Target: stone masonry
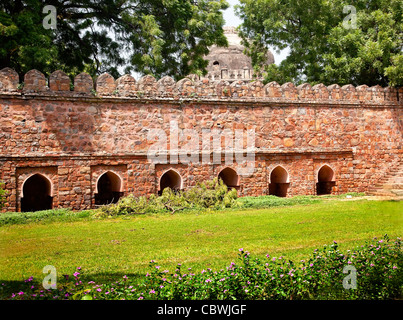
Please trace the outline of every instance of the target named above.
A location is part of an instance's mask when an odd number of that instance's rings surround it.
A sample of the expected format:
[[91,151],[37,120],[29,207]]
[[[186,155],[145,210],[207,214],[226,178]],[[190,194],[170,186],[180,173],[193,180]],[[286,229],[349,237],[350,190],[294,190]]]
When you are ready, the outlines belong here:
[[[180,179],[178,188],[185,189],[201,181],[217,177],[223,169],[229,167],[239,174],[239,166],[225,164],[225,158],[231,150],[221,149],[213,160],[214,152],[204,148],[200,138],[197,160],[208,157],[209,161],[195,161],[189,164],[178,160],[178,154],[187,152],[186,146],[190,138],[184,129],[190,129],[202,135],[203,130],[231,131],[240,130],[246,133],[252,129],[255,134],[253,149],[254,169],[251,175],[237,177],[236,187],[240,196],[268,195],[275,187],[284,190],[286,196],[317,194],[319,182],[326,183],[325,189],[334,194],[349,192],[366,192],[401,164],[403,115],[402,107],[403,89],[347,85],[342,87],[335,84],[330,86],[303,84],[297,87],[291,83],[279,84],[272,82],[265,85],[260,81],[234,81],[199,79],[195,74],[176,82],[168,76],[159,80],[147,75],[137,81],[128,74],[116,80],[108,74],[101,75],[95,81],[86,73],[78,74],[72,83],[67,75],[61,71],[56,71],[47,78],[39,70],[30,70],[21,80],[13,69],[0,69],[0,177],[8,193],[4,211],[21,211],[22,203],[39,192],[30,180],[35,174],[53,208],[67,207],[77,210],[95,207],[97,194],[100,200],[101,189],[109,187],[111,199],[130,194],[135,196],[157,194],[161,187],[161,177],[170,170],[174,173],[167,179]],[[165,151],[169,153],[167,163],[154,163],[147,155],[155,142],[149,134],[153,129],[164,130],[168,139]],[[171,150],[171,122],[177,123],[179,141],[176,149]],[[101,184],[101,177],[107,173],[108,178]]]

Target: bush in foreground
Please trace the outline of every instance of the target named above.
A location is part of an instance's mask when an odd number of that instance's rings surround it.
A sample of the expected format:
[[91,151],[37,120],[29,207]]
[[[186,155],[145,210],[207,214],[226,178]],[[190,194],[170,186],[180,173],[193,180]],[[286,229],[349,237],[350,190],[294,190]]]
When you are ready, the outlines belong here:
[[[240,248],[238,263],[233,262],[224,270],[214,271],[208,268],[194,274],[190,268],[183,272],[179,263],[174,273],[164,269],[154,261],[150,261],[150,272],[135,282],[126,276],[116,282],[97,284],[93,281],[82,281],[82,269],[79,267],[72,276],[65,275],[65,280],[54,290],[45,290],[31,278],[25,280],[27,287],[6,297],[6,299],[26,300],[49,299],[119,300],[123,299],[196,300],[234,300],[246,300],[314,299],[401,299],[403,291],[403,265],[402,242],[400,238],[392,241],[387,236],[379,240],[375,238],[353,251],[341,252],[336,242],[313,252],[311,256],[297,264],[282,257],[277,258],[267,255],[265,259],[254,258],[246,251]],[[345,289],[342,282],[350,275],[342,272],[346,266],[353,266],[356,271],[356,288]],[[3,287],[2,292],[8,289]]]

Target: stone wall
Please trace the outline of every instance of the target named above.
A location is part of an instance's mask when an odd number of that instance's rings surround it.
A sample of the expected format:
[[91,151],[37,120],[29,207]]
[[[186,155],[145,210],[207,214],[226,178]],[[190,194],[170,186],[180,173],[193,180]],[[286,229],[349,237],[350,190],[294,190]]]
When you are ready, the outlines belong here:
[[[8,195],[5,210],[19,210],[24,181],[37,172],[52,182],[53,207],[66,207],[80,209],[93,207],[98,178],[107,171],[113,172],[121,178],[123,194],[148,195],[158,192],[160,178],[164,172],[173,169],[181,175],[184,188],[195,185],[196,182],[215,177],[227,166],[223,149],[217,162],[207,150],[209,162],[203,161],[201,152],[196,163],[175,162],[168,156],[169,163],[151,163],[147,154],[156,141],[149,134],[155,130],[163,130],[167,137],[166,150],[172,152],[171,157],[176,160],[176,152],[187,153],[186,147],[192,138],[184,129],[199,135],[199,150],[203,150],[202,133],[207,130],[218,132],[241,130],[243,132],[254,131],[254,170],[251,176],[240,178],[239,195],[260,195],[268,193],[271,172],[277,166],[283,166],[289,177],[288,195],[315,194],[318,171],[324,165],[331,167],[335,174],[335,186],[331,192],[366,191],[401,161],[403,114],[402,109],[403,89],[361,86],[315,85],[304,84],[296,87],[291,83],[280,85],[274,82],[265,85],[261,82],[235,82],[200,80],[194,74],[177,82],[167,76],[158,81],[149,75],[137,80],[127,75],[116,80],[108,74],[101,75],[95,81],[87,74],[83,73],[76,76],[73,81],[61,71],[56,71],[47,78],[38,70],[31,70],[24,76],[23,85],[13,69],[5,68],[0,73],[0,179],[5,182]],[[172,122],[177,125],[179,141],[177,150],[170,150],[171,128]]]

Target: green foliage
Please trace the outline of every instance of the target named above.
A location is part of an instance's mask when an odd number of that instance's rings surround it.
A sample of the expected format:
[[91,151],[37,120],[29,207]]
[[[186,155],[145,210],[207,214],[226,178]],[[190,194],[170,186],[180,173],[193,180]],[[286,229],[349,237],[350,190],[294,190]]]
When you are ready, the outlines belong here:
[[[321,202],[324,199],[330,199],[345,198],[346,196],[357,197],[366,195],[362,193],[348,193],[339,195],[315,196],[297,196],[290,198],[283,198],[270,195],[254,197],[249,196],[237,198],[237,191],[234,189],[228,190],[227,186],[221,180],[216,179],[200,183],[195,186],[185,191],[175,192],[168,188],[164,190],[161,196],[152,195],[148,198],[144,196],[136,197],[131,194],[126,197],[121,198],[117,203],[104,206],[98,209],[74,212],[69,209],[55,209],[32,212],[14,212],[0,213],[0,225],[23,224],[35,222],[70,221],[81,219],[103,218],[127,215],[169,213],[173,214],[178,211],[193,212],[202,212],[207,210],[240,209],[260,209],[274,207],[312,204]],[[3,189],[3,196],[5,192]]]
[[[222,27],[225,23],[221,12],[229,6],[224,0],[200,0],[196,3],[191,0],[122,0],[105,0],[99,1],[83,0],[63,2],[59,1],[23,0],[25,1],[5,0],[0,3],[0,68],[7,67],[13,68],[21,75],[34,68],[48,74],[58,69],[62,70],[71,75],[84,71],[94,76],[107,71],[117,78],[123,68],[125,73],[138,72],[142,74],[151,74],[157,77],[168,75],[178,78],[194,73],[204,73],[207,63],[203,58],[208,52],[208,47],[214,44],[223,45],[227,43]],[[44,5],[52,5],[56,8],[57,16],[56,30],[46,30],[41,24],[46,15],[42,12]]]
[[[159,300],[299,300],[319,299],[323,300],[346,299],[350,300],[363,299],[374,300],[401,299],[403,292],[403,263],[402,240],[398,238],[391,242],[386,234],[382,240],[375,239],[353,250],[340,251],[336,242],[314,251],[309,258],[296,263],[283,257],[272,257],[268,254],[264,259],[251,257],[250,253],[241,248],[238,255],[238,263],[233,262],[224,270],[214,271],[209,268],[196,273],[192,272],[191,268],[183,271],[179,263],[174,271],[165,270],[154,261],[149,264],[150,271],[144,276],[134,281],[125,276],[118,281],[97,284],[93,281],[85,282],[81,280],[82,274],[81,266],[70,276],[65,275],[66,281],[58,285],[57,290],[43,290],[31,277],[25,281],[27,286],[4,297],[13,300],[65,299],[84,300],[146,299]],[[342,272],[345,266],[354,266],[357,272],[355,289],[343,288],[343,279],[348,275]],[[1,288],[5,293],[7,288]]]
[[1,180],[0,182],[0,210],[2,209],[6,200],[6,190],[4,190],[4,184]]
[[[382,85],[403,86],[402,57],[403,41],[401,36],[403,32],[403,3],[399,0],[377,0],[369,2],[365,0],[350,1],[342,0],[301,0],[285,1],[277,0],[240,0],[240,4],[237,8],[238,13],[243,20],[241,27],[241,36],[245,39],[247,51],[251,55],[255,69],[265,68],[263,54],[269,44],[277,50],[289,48],[291,53],[278,66],[265,66],[266,76],[266,81],[277,81],[281,83],[291,81],[297,84],[302,82],[331,84],[336,83],[342,85],[350,83],[354,85],[366,84],[370,86],[378,84]],[[353,5],[356,11],[356,27],[354,28],[351,11],[343,12],[343,8],[348,5]],[[352,28],[345,28],[344,20]]]
[[169,188],[164,189],[161,196],[152,195],[148,198],[143,196],[138,198],[130,195],[119,200],[118,203],[101,207],[95,216],[100,217],[135,214],[158,213],[164,213],[168,212],[172,214],[179,210],[190,209],[202,210],[207,208],[220,209],[230,207],[234,204],[237,197],[237,193],[234,189],[229,191],[222,180],[215,179],[211,181],[200,182],[196,186],[184,191],[174,191]]

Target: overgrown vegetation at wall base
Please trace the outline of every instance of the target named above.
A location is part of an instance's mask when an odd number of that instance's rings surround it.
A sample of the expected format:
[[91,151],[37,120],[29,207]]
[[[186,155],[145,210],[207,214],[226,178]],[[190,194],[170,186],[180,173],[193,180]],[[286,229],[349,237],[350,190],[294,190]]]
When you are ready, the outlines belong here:
[[[399,237],[392,242],[387,235],[382,239],[375,238],[354,250],[340,251],[336,242],[316,250],[306,259],[297,263],[282,257],[273,257],[268,254],[265,259],[255,258],[247,251],[240,247],[237,263],[233,262],[224,270],[214,271],[208,268],[194,274],[191,269],[182,270],[179,263],[174,271],[166,270],[155,261],[150,262],[150,271],[139,280],[130,279],[126,275],[118,281],[98,284],[93,281],[84,280],[82,267],[78,267],[72,276],[65,275],[63,283],[57,285],[55,290],[45,290],[31,277],[25,280],[26,288],[3,298],[15,300],[42,300],[46,299],[63,300],[121,300],[125,299],[194,300],[208,300],[212,299],[227,300],[238,299],[271,300],[294,299],[401,299],[403,295],[403,264],[402,241]],[[350,275],[342,272],[347,265],[356,269],[356,288],[346,288],[344,279]],[[0,293],[9,291],[2,285]]]
[[4,189],[4,184],[1,180],[0,182],[0,209],[2,209],[4,205],[6,192]]
[[174,213],[180,210],[189,209],[222,209],[235,206],[238,192],[234,189],[229,190],[222,180],[216,178],[212,180],[204,182],[200,182],[195,186],[184,191],[174,191],[168,187],[164,189],[161,196],[152,195],[148,198],[144,196],[142,197],[135,197],[131,195],[121,199],[115,204],[101,207],[100,211],[95,215],[98,217],[134,214],[139,214],[165,212]]
[[200,212],[208,210],[239,209],[258,209],[299,205],[308,205],[322,202],[325,199],[331,199],[344,198],[347,196],[356,197],[363,196],[363,193],[351,193],[340,195],[318,196],[297,196],[289,198],[284,198],[270,195],[255,197],[250,196],[237,198],[236,189],[228,190],[226,186],[219,181],[209,181],[205,183],[201,183],[187,191],[175,192],[168,188],[166,188],[161,196],[141,197],[135,197],[131,195],[121,198],[118,203],[102,206],[97,209],[76,211],[66,208],[55,209],[32,212],[10,212],[0,213],[0,226],[18,224],[25,224],[42,222],[69,221],[74,221],[82,219],[101,219],[127,215],[150,214],[164,214],[168,213],[173,214],[177,212]]

